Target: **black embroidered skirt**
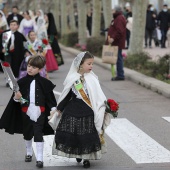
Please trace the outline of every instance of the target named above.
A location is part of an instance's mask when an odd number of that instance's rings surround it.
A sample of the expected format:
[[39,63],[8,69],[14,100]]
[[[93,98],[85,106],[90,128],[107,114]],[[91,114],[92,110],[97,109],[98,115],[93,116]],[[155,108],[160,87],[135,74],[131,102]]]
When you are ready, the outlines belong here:
[[101,145],[97,130],[96,129],[94,123],[94,112],[83,100],[75,98],[68,103],[64,111],[61,119],[55,134],[56,152],[57,155],[63,156],[71,158],[93,159],[100,159],[101,157]]

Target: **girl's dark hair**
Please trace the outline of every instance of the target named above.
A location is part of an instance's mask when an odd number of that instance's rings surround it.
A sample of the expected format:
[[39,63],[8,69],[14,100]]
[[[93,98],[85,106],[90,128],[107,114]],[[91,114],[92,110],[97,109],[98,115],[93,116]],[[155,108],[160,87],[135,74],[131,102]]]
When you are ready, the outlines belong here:
[[24,12],[27,13],[25,14],[30,15],[28,10]]
[[92,54],[88,51],[87,50],[84,56],[81,61],[80,65],[81,65],[86,61],[84,60],[89,59],[94,58],[93,54]]
[[28,32],[28,36],[30,39],[30,35],[33,31],[34,33],[36,32],[32,30]]
[[45,59],[45,57],[38,55],[34,56],[33,56],[29,58],[28,63],[30,65],[36,67],[40,69],[44,67],[46,62]]

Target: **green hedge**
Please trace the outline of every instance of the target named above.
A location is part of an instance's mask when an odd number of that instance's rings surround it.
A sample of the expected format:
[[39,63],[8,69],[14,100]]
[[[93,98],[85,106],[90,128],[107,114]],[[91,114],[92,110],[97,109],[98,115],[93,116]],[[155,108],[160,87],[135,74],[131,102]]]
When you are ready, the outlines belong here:
[[162,57],[161,57],[156,61],[152,61],[151,58],[148,53],[139,53],[141,54],[129,55],[128,55],[126,59],[124,61],[124,66],[131,69],[135,70],[144,74],[158,79],[164,81],[168,83],[170,83],[170,79],[168,78],[169,70],[169,63],[170,55],[166,55]]
[[78,33],[77,32],[73,32],[73,33],[66,34],[61,37],[60,41],[63,45],[71,47],[74,47],[77,42],[78,44]]
[[102,47],[105,43],[105,37],[103,36],[99,36],[101,37],[91,37],[87,39],[87,47],[86,45],[87,51],[88,51],[92,53],[92,54],[96,56],[101,57],[102,53]]

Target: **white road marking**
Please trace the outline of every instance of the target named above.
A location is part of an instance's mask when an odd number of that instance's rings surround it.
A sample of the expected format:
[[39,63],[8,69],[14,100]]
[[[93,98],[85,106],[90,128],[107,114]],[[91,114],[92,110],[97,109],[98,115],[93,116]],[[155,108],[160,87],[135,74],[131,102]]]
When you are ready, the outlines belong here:
[[106,130],[106,134],[128,155],[137,163],[157,163],[170,162],[170,151],[165,148],[158,143],[145,133],[126,119],[112,119],[111,123]]
[[61,93],[57,91],[53,90],[54,94],[59,95],[61,95]]
[[[43,159],[44,165],[45,167],[52,166],[77,166],[77,163],[75,158],[67,158],[55,155],[52,155],[52,148],[54,139],[54,135],[50,135],[48,136],[44,136],[44,148]],[[33,143],[33,149],[36,157],[36,145],[34,141]]]
[[170,122],[170,117],[161,117],[164,119],[169,122]]

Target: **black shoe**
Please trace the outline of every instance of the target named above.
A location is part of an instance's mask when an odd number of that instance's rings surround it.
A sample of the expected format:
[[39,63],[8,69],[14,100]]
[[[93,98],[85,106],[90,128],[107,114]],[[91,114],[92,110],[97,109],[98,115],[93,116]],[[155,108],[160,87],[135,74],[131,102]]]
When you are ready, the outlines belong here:
[[126,79],[124,78],[118,77],[114,77],[110,80],[113,81],[121,81]]
[[32,156],[30,155],[26,155],[25,158],[25,162],[31,162],[32,160]]
[[36,167],[41,168],[43,168],[43,162],[41,161],[36,161]]
[[90,161],[89,160],[85,160],[84,162],[83,160],[83,167],[86,168],[90,168]]
[[76,158],[76,160],[79,164],[82,160],[81,158]]
[[10,84],[6,83],[6,87],[9,87],[9,85]]

